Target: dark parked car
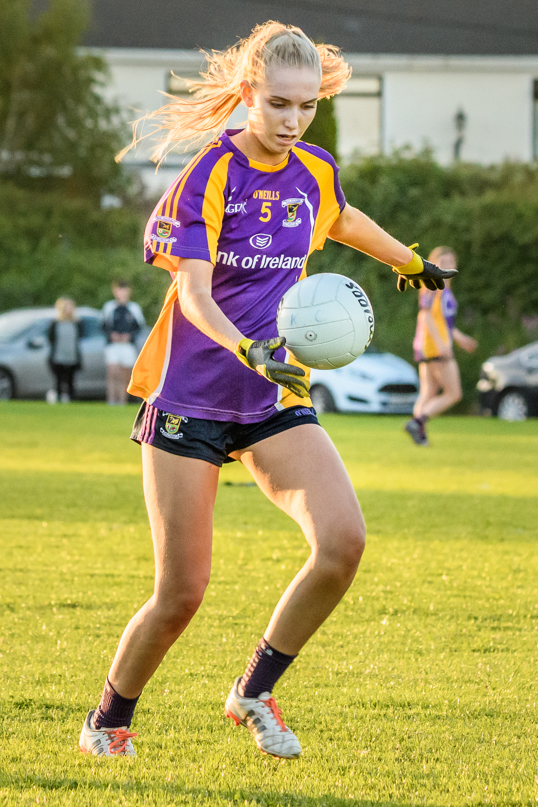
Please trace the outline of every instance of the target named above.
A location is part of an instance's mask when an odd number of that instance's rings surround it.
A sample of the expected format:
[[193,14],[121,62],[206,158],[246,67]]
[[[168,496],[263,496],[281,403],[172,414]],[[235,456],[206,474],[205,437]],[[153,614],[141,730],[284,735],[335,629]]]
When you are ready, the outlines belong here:
[[495,415],[502,420],[517,421],[524,420],[531,416],[538,416],[538,342],[534,342],[505,356],[496,356],[489,359],[483,364],[479,381],[477,387],[479,391],[481,413],[489,415]]

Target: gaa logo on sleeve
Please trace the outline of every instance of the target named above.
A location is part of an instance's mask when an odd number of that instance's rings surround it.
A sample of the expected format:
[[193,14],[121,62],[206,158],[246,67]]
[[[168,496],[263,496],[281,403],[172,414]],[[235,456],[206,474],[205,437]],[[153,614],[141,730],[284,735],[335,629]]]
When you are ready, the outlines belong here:
[[158,220],[157,225],[156,232],[158,236],[167,238],[171,235],[172,229],[172,224],[169,222],[161,220]]
[[156,216],[152,221],[156,223],[155,234],[151,236],[151,240],[159,241],[163,243],[174,243],[178,239],[172,235],[174,228],[180,228],[180,221],[167,216]]

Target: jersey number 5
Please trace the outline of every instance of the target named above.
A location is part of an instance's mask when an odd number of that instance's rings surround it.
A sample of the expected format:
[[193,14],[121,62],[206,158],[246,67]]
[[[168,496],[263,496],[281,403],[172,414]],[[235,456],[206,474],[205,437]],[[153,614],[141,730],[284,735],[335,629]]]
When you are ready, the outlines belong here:
[[259,218],[260,221],[265,222],[269,221],[271,217],[271,202],[262,202],[261,209],[262,214]]

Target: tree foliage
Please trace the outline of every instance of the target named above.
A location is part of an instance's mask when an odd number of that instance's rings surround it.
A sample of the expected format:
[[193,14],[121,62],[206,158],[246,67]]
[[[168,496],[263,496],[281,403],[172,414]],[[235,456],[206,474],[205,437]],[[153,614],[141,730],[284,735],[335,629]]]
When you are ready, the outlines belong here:
[[79,305],[101,306],[110,297],[113,278],[127,278],[132,284],[134,297],[142,306],[149,321],[156,321],[170,278],[166,272],[146,265],[143,260],[142,240],[145,221],[150,211],[133,211],[128,208],[104,210],[90,200],[81,197],[71,198],[59,192],[37,194],[10,184],[0,184],[0,311],[26,306],[51,305],[61,295],[71,295]]
[[98,197],[103,192],[117,192],[122,183],[122,171],[113,158],[124,142],[124,128],[117,108],[104,100],[101,93],[107,76],[106,64],[100,57],[76,50],[88,22],[88,8],[85,0],[50,0],[47,10],[37,15],[31,13],[32,0],[1,0],[0,5],[0,176],[22,186],[34,189],[66,189],[69,194]]
[[309,143],[320,146],[327,151],[337,160],[337,122],[334,105],[334,98],[324,98],[319,101],[315,117],[305,133],[304,140]]

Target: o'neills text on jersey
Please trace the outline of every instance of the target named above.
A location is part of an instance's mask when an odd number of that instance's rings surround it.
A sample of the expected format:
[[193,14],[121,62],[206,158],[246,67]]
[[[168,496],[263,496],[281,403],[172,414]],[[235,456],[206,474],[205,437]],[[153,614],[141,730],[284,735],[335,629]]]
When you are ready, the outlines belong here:
[[246,268],[269,268],[276,269],[281,268],[286,269],[297,268],[302,269],[307,258],[307,255],[300,257],[292,257],[282,254],[276,257],[260,254],[242,257],[233,251],[227,252],[223,251],[219,251],[217,255],[217,262],[225,265]]
[[265,190],[256,190],[253,194],[253,199],[272,200],[274,201],[279,200],[280,196],[279,191]]

